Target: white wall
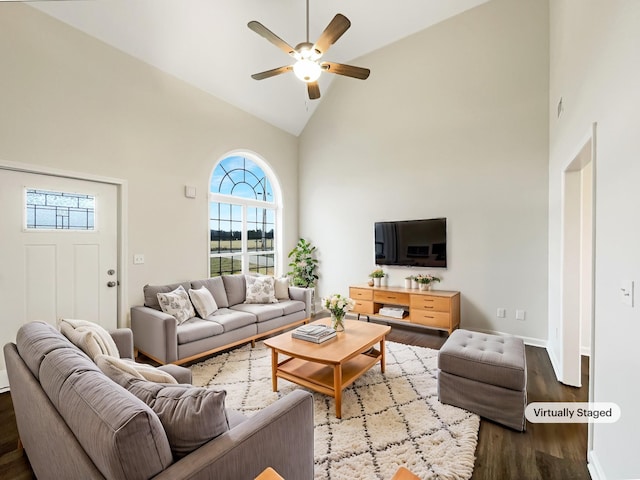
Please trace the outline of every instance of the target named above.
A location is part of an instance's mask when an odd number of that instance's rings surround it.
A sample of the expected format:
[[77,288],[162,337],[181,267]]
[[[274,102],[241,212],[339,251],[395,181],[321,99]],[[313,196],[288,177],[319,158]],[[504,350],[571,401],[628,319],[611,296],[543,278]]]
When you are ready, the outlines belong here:
[[[145,283],[158,284],[206,277],[208,262],[208,181],[214,165],[227,151],[246,149],[260,154],[275,171],[284,193],[284,256],[298,240],[297,181],[297,138],[67,26],[24,4],[2,2],[0,11],[0,160],[41,166],[124,179],[128,187],[127,255],[129,276],[125,279],[130,305],[143,302],[142,288]],[[184,185],[197,187],[197,198],[193,200],[184,197]],[[145,265],[132,265],[133,253],[145,253]]]
[[[462,291],[462,327],[511,333],[544,342],[547,335],[547,283],[548,9],[545,1],[495,0],[351,63],[372,68],[368,81],[337,78],[300,138],[300,234],[318,246],[320,262],[319,294],[346,293],[349,284],[364,283],[374,266],[373,227],[374,221],[447,217],[449,268],[426,270],[443,278],[437,288]],[[402,285],[405,276],[420,271],[389,267],[390,284]],[[515,321],[515,309],[526,309],[526,321]],[[497,307],[507,308],[506,319],[496,318]]]
[[[591,378],[595,401],[614,402],[620,406],[623,415],[618,423],[595,425],[592,432],[593,448],[590,457],[593,478],[620,479],[640,478],[640,460],[637,454],[637,432],[640,421],[638,402],[640,391],[637,374],[640,369],[640,358],[637,354],[637,339],[640,335],[640,317],[638,304],[633,308],[622,304],[619,289],[621,280],[635,280],[636,290],[640,280],[640,230],[637,210],[640,203],[640,137],[637,132],[640,121],[640,27],[640,2],[629,0],[597,0],[586,2],[575,0],[553,0],[550,5],[551,33],[550,94],[549,236],[550,240],[549,315],[549,338],[553,348],[557,348],[557,341],[552,333],[560,324],[560,223],[561,173],[581,145],[593,122],[597,122],[596,162],[594,167],[596,236],[595,243],[595,349],[592,357]],[[556,104],[563,97],[564,114],[556,119]]]

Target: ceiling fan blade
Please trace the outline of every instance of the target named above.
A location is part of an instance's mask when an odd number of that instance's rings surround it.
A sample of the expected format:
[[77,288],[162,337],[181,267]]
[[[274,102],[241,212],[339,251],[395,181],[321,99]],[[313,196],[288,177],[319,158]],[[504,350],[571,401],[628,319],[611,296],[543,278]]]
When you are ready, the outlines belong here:
[[364,80],[368,78],[370,74],[370,70],[366,68],[348,65],[332,62],[322,62],[321,66],[326,72],[346,76],[359,79]]
[[285,73],[292,70],[294,66],[285,66],[265,71],[251,75],[252,78],[256,80],[260,80],[268,78]]
[[260,35],[280,49],[289,55],[295,57],[296,50],[288,44],[270,30],[260,23],[256,21],[251,21],[246,25],[252,30],[256,33]]
[[319,86],[317,82],[308,82],[307,85],[309,99],[313,100],[316,99],[320,98],[320,91]]
[[314,48],[322,54],[326,53],[330,46],[336,42],[349,28],[351,26],[351,22],[342,14],[337,14],[332,20],[322,33],[314,46]]

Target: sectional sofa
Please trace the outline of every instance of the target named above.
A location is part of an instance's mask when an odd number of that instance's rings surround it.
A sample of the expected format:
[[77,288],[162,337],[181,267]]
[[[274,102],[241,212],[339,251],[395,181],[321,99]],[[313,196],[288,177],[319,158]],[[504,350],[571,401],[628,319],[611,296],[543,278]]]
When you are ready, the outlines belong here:
[[[248,418],[224,407],[224,392],[181,384],[163,385],[122,376],[108,376],[84,353],[52,326],[42,322],[33,322],[20,327],[15,343],[5,344],[4,352],[19,435],[37,479],[90,479],[135,480],[155,479],[226,480],[253,479],[268,467],[272,467],[289,479],[312,480],[314,465],[313,396],[302,390],[296,390]],[[133,356],[133,343],[130,330],[122,329],[112,334],[122,359]],[[219,418],[214,436],[206,436],[210,417]],[[157,390],[161,392],[150,402],[140,394]],[[186,370],[172,365],[168,372],[172,374]]]
[[[131,307],[131,327],[133,331],[135,347],[146,356],[162,364],[171,363],[180,364],[192,361],[204,356],[269,335],[307,322],[311,315],[312,289],[289,286],[286,279],[239,274],[233,274],[211,278],[165,285],[145,285],[144,290],[144,305]],[[159,297],[181,289],[193,298],[193,291],[204,289],[211,294],[215,305],[214,312],[207,315],[211,309],[200,314],[193,308],[193,314],[180,312],[172,314],[163,311]],[[273,296],[258,296],[250,301],[247,297],[259,282],[269,283],[272,279],[274,287]],[[171,307],[171,301],[167,301],[167,306]]]

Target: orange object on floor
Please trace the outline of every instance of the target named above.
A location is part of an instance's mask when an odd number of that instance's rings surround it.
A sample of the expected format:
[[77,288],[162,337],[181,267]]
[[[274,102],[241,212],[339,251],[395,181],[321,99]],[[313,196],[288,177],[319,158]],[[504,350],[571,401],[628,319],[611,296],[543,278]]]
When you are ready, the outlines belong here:
[[263,471],[259,476],[254,479],[256,480],[284,480],[275,470],[270,467],[269,467]]
[[420,480],[419,478],[407,469],[406,468],[401,466],[397,471],[391,480]]

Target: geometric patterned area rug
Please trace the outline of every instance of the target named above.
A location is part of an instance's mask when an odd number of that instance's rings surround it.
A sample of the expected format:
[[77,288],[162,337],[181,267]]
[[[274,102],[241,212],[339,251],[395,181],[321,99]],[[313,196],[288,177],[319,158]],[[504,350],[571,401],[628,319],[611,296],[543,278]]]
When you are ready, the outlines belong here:
[[[400,466],[404,466],[423,479],[469,479],[473,472],[480,418],[476,415],[453,406],[441,404],[437,398],[437,351],[431,349],[386,341],[386,373],[382,374],[377,364],[343,392],[342,419],[336,419],[334,398],[314,392],[315,440],[315,480],[389,480]],[[271,351],[260,341],[253,350],[249,344],[191,366],[194,385],[227,390],[226,406],[250,416],[295,389],[304,388],[282,379],[278,380],[279,391],[273,393],[271,383]]]

